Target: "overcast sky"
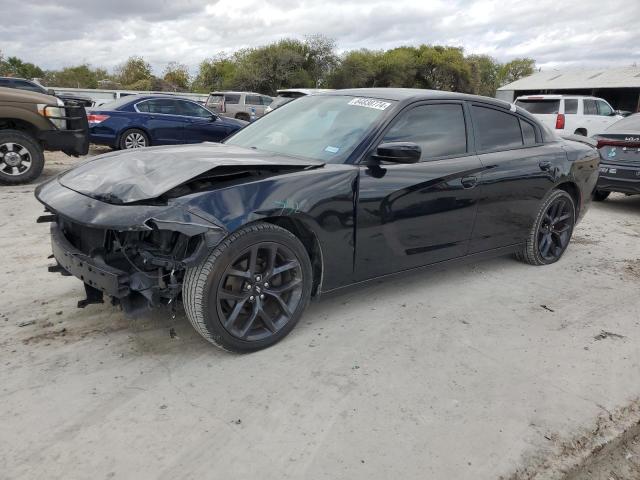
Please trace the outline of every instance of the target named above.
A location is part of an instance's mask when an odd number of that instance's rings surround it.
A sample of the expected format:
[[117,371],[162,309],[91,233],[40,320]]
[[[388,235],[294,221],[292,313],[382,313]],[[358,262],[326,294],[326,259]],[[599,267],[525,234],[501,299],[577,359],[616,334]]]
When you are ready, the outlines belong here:
[[140,55],[150,62],[156,74],[160,74],[168,62],[177,61],[187,64],[193,72],[202,59],[245,47],[261,45],[285,37],[302,38],[309,34],[320,33],[335,39],[340,51],[359,48],[384,49],[402,45],[441,44],[464,47],[466,53],[486,53],[503,61],[522,56],[533,57],[542,68],[640,64],[640,0],[500,0],[466,0],[452,1],[430,0],[220,0],[216,1],[182,0],[0,0],[3,20],[0,24],[0,49],[5,56],[17,56],[49,70],[82,63],[110,68],[132,55]]

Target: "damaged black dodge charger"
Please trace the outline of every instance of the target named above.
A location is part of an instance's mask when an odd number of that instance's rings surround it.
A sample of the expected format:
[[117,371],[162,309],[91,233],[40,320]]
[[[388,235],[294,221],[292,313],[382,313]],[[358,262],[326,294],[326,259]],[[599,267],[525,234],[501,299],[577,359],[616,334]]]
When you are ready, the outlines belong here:
[[296,324],[312,296],[387,275],[449,261],[513,253],[532,265],[555,263],[566,250],[576,221],[585,213],[598,176],[599,153],[590,145],[558,138],[525,111],[498,100],[446,92],[397,89],[343,90],[301,98],[271,113],[219,144],[162,147],[111,153],[94,158],[38,187],[36,195],[49,213],[38,220],[51,222],[53,255],[58,263],[49,269],[81,278],[88,297],[79,306],[101,301],[105,293],[126,311],[181,302],[192,325],[210,342],[233,351],[251,351],[270,346],[288,334]]

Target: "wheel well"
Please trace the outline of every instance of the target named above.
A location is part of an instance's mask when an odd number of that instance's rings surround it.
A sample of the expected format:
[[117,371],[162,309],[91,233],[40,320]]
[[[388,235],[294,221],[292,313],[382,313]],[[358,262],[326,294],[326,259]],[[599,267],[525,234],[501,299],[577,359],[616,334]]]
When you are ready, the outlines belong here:
[[578,219],[581,208],[581,198],[580,191],[576,184],[571,182],[566,182],[557,186],[556,188],[566,191],[572,198],[576,207],[576,217]]
[[587,136],[587,130],[584,128],[579,128],[575,130],[574,134],[583,135],[583,136]]
[[321,247],[315,233],[302,222],[296,219],[288,217],[273,217],[264,219],[264,221],[271,223],[287,230],[297,237],[303,244],[310,258],[313,270],[313,280],[312,297],[319,294],[322,281],[323,271],[323,264]]
[[244,112],[240,112],[235,115],[236,120],[237,119],[243,120],[247,119],[250,119],[250,115],[248,113]]
[[39,129],[32,124],[26,121],[18,119],[4,118],[0,120],[0,130],[7,129],[12,129],[27,132],[36,139]]

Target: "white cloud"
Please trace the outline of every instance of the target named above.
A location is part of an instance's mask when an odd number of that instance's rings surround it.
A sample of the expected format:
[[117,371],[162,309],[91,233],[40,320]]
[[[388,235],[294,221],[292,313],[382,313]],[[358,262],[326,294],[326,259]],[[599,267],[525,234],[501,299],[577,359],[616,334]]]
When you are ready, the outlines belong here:
[[383,49],[401,45],[432,43],[462,46],[467,53],[487,53],[503,61],[518,56],[532,56],[542,67],[586,66],[640,62],[640,29],[635,28],[632,19],[640,18],[640,1],[611,0],[606,4],[593,0],[498,1],[494,0],[397,0],[392,3],[378,0],[222,0],[216,2],[196,0],[97,0],[93,1],[67,0],[63,5],[41,0],[3,0],[3,11],[12,11],[11,21],[0,24],[0,47],[5,55],[15,55],[47,68],[58,68],[83,62],[110,68],[132,55],[141,55],[151,63],[158,74],[170,60],[186,63],[194,70],[202,59],[224,52],[260,45],[286,37],[302,38],[307,34],[322,33],[335,39],[341,51],[357,48]]

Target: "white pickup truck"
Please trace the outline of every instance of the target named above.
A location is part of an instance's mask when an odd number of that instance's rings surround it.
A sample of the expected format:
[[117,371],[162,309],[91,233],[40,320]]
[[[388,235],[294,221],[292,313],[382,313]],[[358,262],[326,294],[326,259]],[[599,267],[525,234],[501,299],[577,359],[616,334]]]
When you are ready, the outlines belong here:
[[575,134],[589,136],[601,134],[607,127],[624,117],[616,114],[610,104],[603,99],[589,96],[571,95],[528,95],[518,97],[515,102],[516,106],[522,107],[559,134]]

